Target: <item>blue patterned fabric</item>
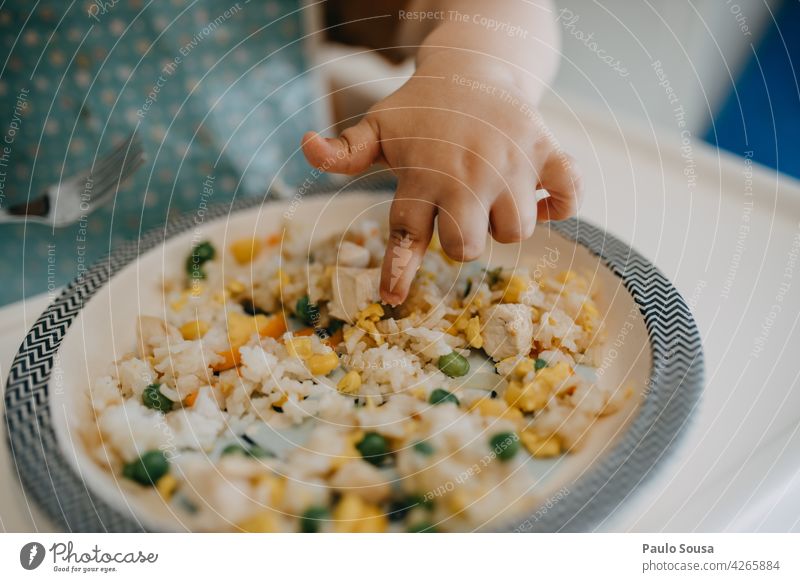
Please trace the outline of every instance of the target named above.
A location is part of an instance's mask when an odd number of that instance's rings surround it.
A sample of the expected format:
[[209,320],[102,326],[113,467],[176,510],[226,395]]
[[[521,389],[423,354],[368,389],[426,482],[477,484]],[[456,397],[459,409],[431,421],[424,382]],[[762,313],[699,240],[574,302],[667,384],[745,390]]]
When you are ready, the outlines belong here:
[[[143,231],[205,204],[264,194],[275,174],[288,184],[302,183],[310,171],[297,148],[303,132],[316,126],[313,78],[308,74],[301,41],[303,16],[298,0],[174,0],[38,1],[7,1],[0,10],[0,40],[4,66],[0,72],[0,202],[2,207],[33,199],[49,185],[85,169],[135,130],[142,140],[148,161],[120,191],[114,205],[91,214],[86,220],[56,232],[46,226],[0,224],[2,250],[0,305],[60,286],[123,240],[134,240]],[[201,196],[211,176],[213,195]]]

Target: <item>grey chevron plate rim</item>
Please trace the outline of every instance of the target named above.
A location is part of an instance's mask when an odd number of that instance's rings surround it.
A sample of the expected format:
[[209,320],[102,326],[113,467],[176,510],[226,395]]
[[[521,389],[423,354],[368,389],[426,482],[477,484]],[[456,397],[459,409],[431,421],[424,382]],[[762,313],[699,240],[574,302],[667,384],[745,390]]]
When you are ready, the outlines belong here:
[[[638,307],[647,329],[652,359],[651,386],[634,419],[614,447],[592,465],[592,469],[569,486],[568,494],[542,511],[507,528],[515,532],[590,531],[612,514],[655,470],[683,434],[702,393],[704,370],[701,337],[687,304],[666,277],[628,245],[584,221],[571,219],[550,225],[556,232],[588,249],[618,276]],[[64,531],[107,532],[144,531],[148,530],[133,512],[122,513],[94,492],[63,456],[54,430],[49,403],[50,381],[56,356],[65,334],[85,303],[119,271],[142,254],[193,226],[193,216],[186,215],[146,234],[140,240],[124,244],[69,284],[29,330],[10,369],[5,396],[7,435],[14,467],[26,491]],[[266,201],[257,197],[209,207],[205,217],[209,220],[249,209]],[[327,191],[322,187],[315,194]]]

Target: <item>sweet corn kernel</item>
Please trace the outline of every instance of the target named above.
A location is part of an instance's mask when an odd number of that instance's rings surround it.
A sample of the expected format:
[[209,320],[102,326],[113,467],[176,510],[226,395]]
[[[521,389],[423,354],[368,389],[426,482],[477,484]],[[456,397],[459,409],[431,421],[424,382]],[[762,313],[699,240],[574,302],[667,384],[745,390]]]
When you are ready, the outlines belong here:
[[315,354],[309,357],[307,361],[308,368],[312,375],[327,375],[339,366],[339,358],[335,352],[332,351],[325,354]]
[[343,333],[343,339],[345,342],[349,340],[356,331],[356,327],[347,326],[344,330]]
[[202,320],[194,320],[196,321],[191,321],[184,324],[180,327],[180,332],[185,340],[196,340],[202,337],[206,334],[210,327],[208,323]]
[[564,271],[560,273],[554,278],[558,281],[565,284],[576,278],[578,275],[574,271],[568,270],[569,271]]
[[379,334],[378,330],[374,322],[369,320],[358,321],[358,327],[363,330],[371,334]]
[[505,399],[509,406],[513,406],[524,412],[533,412],[544,407],[550,397],[572,374],[571,367],[565,362],[560,362],[554,366],[543,368],[536,373],[533,382],[525,384],[518,380],[510,381],[505,393]]
[[352,395],[358,394],[362,381],[360,374],[356,370],[352,370],[343,376],[337,385],[338,390],[343,394]]
[[364,431],[359,429],[353,431],[348,435],[347,435],[346,439],[349,445],[354,449],[356,444],[360,442],[364,437]]
[[273,533],[279,531],[278,522],[273,512],[269,511],[263,511],[245,520],[239,524],[240,529],[248,533]]
[[358,313],[357,319],[360,321],[365,320],[374,321],[378,321],[384,314],[384,310],[382,306],[378,303],[373,303],[368,306]]
[[565,381],[571,376],[572,372],[570,367],[567,363],[562,361],[551,367],[545,367],[539,370],[535,375],[534,382],[548,392],[554,391]]
[[383,343],[383,339],[381,335],[376,326],[375,322],[368,320],[363,321],[359,321],[357,325],[361,329],[367,332],[377,345],[381,345]]
[[576,320],[579,325],[586,331],[591,333],[595,330],[597,322],[600,316],[599,312],[595,305],[591,301],[587,301],[582,304]]
[[476,316],[470,319],[466,327],[465,334],[470,346],[478,349],[483,347],[483,340],[480,331],[481,327],[479,317]]
[[452,514],[457,514],[464,511],[469,504],[469,497],[462,491],[455,491],[447,497],[447,504],[448,508]]
[[521,297],[528,287],[529,281],[524,277],[517,275],[512,275],[509,279],[500,302],[505,303],[519,303]]
[[514,369],[514,374],[520,379],[526,376],[530,372],[534,370],[534,361],[530,358],[522,358],[518,363]]
[[523,412],[532,412],[542,409],[546,404],[549,398],[549,393],[541,388],[536,382],[525,384],[517,380],[511,380],[505,392],[505,401],[509,406],[517,408]]
[[556,275],[556,280],[565,285],[570,284],[576,288],[583,291],[588,291],[589,287],[588,281],[583,277],[579,275],[574,271],[566,271]]
[[504,418],[511,420],[519,420],[523,418],[522,414],[519,409],[510,407],[500,400],[487,398],[483,398],[473,405],[471,409],[477,410],[482,416]]
[[165,499],[170,499],[177,488],[178,482],[176,478],[169,474],[166,474],[156,482],[156,489],[161,496]]
[[521,432],[520,439],[527,450],[536,458],[547,458],[560,455],[562,451],[562,444],[560,439],[556,434],[546,438],[540,437],[530,430]]
[[336,522],[334,528],[337,533],[358,533],[383,532],[387,530],[388,520],[379,507],[365,502],[359,496],[351,494],[345,494],[333,511],[332,517]]
[[412,390],[411,394],[418,399],[423,401],[427,400],[428,396],[425,389],[421,387],[419,387]]
[[313,355],[312,341],[310,337],[294,337],[286,341],[286,348],[290,356],[306,359]]
[[227,325],[229,341],[232,347],[238,348],[245,344],[249,339],[257,330],[255,326],[255,321],[253,317],[235,312],[229,312],[227,315]]
[[257,479],[257,484],[261,484],[265,485],[269,492],[270,496],[269,502],[272,507],[275,507],[282,503],[284,497],[286,485],[286,480],[277,475],[269,474],[259,475]]
[[466,308],[458,314],[458,315],[453,321],[452,325],[448,328],[447,332],[451,335],[458,335],[461,331],[465,331],[468,326],[470,319],[470,311]]
[[232,280],[226,283],[226,287],[227,291],[233,296],[237,296],[242,294],[246,289],[244,284],[237,280]]
[[261,251],[262,245],[261,239],[253,238],[245,238],[232,242],[230,249],[236,261],[240,264],[247,264],[253,261]]

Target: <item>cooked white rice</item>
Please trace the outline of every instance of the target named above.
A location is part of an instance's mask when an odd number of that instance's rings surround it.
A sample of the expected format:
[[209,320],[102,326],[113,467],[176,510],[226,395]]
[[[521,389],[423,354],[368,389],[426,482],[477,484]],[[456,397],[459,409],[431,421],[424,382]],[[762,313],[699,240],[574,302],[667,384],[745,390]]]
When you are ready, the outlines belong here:
[[[131,479],[123,480],[133,495],[159,496],[188,528],[200,530],[292,531],[365,531],[468,530],[505,520],[538,501],[527,465],[576,450],[595,419],[616,409],[623,393],[606,391],[591,381],[597,350],[604,337],[590,281],[575,272],[551,273],[535,281],[526,268],[488,270],[449,261],[434,241],[405,304],[395,309],[380,304],[369,286],[382,259],[386,234],[376,223],[362,222],[341,236],[311,245],[301,232],[288,229],[259,239],[238,241],[201,265],[205,279],[191,278],[181,271],[167,282],[167,320],[147,315],[139,318],[137,350],[110,366],[107,375],[96,379],[90,393],[99,431],[87,431],[86,437],[96,462]],[[469,375],[450,377],[449,358],[455,368],[471,367]],[[337,301],[336,290],[357,279],[360,283]],[[329,313],[352,315],[353,321],[342,326]],[[161,405],[147,401],[155,392]]]

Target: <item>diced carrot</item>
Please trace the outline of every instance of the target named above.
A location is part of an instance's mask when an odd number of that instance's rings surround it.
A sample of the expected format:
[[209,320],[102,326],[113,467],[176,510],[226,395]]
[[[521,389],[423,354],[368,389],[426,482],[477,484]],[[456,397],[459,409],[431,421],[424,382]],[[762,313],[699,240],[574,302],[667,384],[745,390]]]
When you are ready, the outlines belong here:
[[293,336],[298,337],[309,336],[314,335],[315,331],[313,327],[308,327],[295,331],[293,331]]
[[241,360],[241,356],[239,352],[239,346],[238,346],[217,354],[225,359],[221,362],[213,365],[212,369],[217,372],[228,370],[239,365]]
[[331,347],[335,347],[340,344],[343,340],[343,332],[342,327],[336,331],[328,338],[326,339],[324,343]]
[[280,233],[274,233],[267,236],[266,241],[267,246],[271,247],[276,246],[281,242],[282,237]]
[[199,392],[200,391],[195,391],[188,395],[184,400],[184,405],[187,407],[193,407],[198,396]]
[[281,314],[269,316],[262,314],[258,314],[252,317],[246,316],[236,313],[229,314],[228,330],[229,349],[218,353],[225,360],[212,366],[213,370],[219,372],[239,366],[241,362],[241,356],[239,350],[249,339],[255,330],[262,337],[280,338],[287,330],[285,317]]
[[286,318],[281,314],[278,314],[270,316],[256,316],[256,325],[259,335],[263,337],[269,337],[277,339],[287,331]]

